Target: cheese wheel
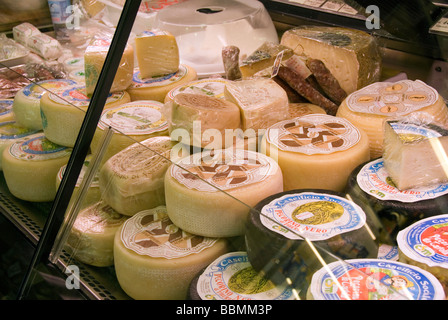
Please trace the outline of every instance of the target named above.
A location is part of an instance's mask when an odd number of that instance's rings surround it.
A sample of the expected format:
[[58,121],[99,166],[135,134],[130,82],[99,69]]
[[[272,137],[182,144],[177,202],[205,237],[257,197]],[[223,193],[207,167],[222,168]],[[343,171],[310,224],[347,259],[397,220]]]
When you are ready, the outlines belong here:
[[421,219],[439,214],[441,208],[448,207],[448,184],[438,184],[425,188],[418,188],[406,190],[399,190],[392,181],[384,165],[384,161],[381,157],[359,165],[350,175],[348,180],[346,192],[351,198],[355,202],[359,205],[366,211],[370,211],[374,213],[379,217],[386,232],[394,242],[397,234],[400,230]]
[[299,117],[310,114],[326,114],[325,110],[319,106],[309,103],[289,103],[288,109],[289,117],[287,118],[291,118],[291,119]]
[[68,162],[72,149],[62,146],[56,144],[47,139],[43,133],[38,133],[24,138],[14,143],[3,151],[2,156],[2,164],[5,180],[9,190],[13,196],[26,201],[37,202],[45,202],[52,201],[56,194],[55,180],[58,172],[61,167]]
[[157,101],[142,100],[140,101],[129,102],[116,107],[104,110],[99,122],[91,143],[91,152],[94,154],[100,147],[101,140],[106,131],[109,127],[113,130],[111,139],[105,153],[102,158],[103,163],[115,154],[127,147],[136,142],[140,142],[154,136],[168,136],[168,123],[163,113],[164,105]]
[[172,101],[166,104],[170,134],[173,139],[178,141],[178,134],[181,138],[181,142],[185,144],[197,147],[211,149],[218,149],[225,148],[230,145],[231,140],[225,138],[227,134],[226,130],[234,130],[240,128],[240,110],[235,104],[224,99],[209,97],[203,94],[187,93],[178,93]]
[[15,120],[15,116],[13,110],[13,105],[14,99],[0,99],[0,123]]
[[262,138],[260,150],[278,161],[284,175],[284,190],[313,188],[343,191],[352,170],[369,159],[369,146],[367,134],[345,119],[323,114],[313,114],[280,122],[270,127]]
[[114,263],[116,275],[121,288],[132,298],[138,300],[183,300],[187,298],[188,286],[196,274],[218,257],[228,251],[226,239],[207,238],[191,234],[183,230],[171,222],[167,215],[167,210],[163,205],[153,209],[140,212],[127,220],[116,234],[114,244]]
[[63,66],[66,72],[69,73],[76,70],[84,70],[84,58],[83,56],[81,57],[71,57],[67,58],[62,61]]
[[135,39],[135,45],[136,55],[141,76],[144,79],[168,75],[178,71],[180,63],[179,50],[175,36],[168,32],[156,29],[144,31],[137,35]]
[[122,150],[107,160],[100,170],[99,178],[99,182],[102,199],[113,208],[120,213],[126,215],[131,216],[140,211],[153,208],[157,206],[165,204],[164,181],[164,175],[170,164],[171,149],[174,144],[168,136],[161,136],[149,138],[141,142],[137,142]]
[[349,94],[379,80],[381,71],[382,62],[378,43],[374,37],[366,32],[348,28],[328,26],[317,26],[305,25],[290,29],[283,33],[280,43],[285,46],[292,48],[297,55],[321,60],[338,81],[344,91]]
[[218,78],[203,78],[198,80],[194,80],[187,83],[179,86],[173,89],[168,92],[165,98],[164,103],[166,103],[173,100],[175,95],[179,93],[187,93],[204,94],[211,97],[224,98],[224,90],[225,86],[228,82],[228,79]]
[[445,292],[448,292],[448,214],[442,214],[420,220],[400,231],[397,236],[397,241],[399,252],[399,261],[419,267],[429,272],[439,280],[444,288]]
[[98,267],[104,267],[113,266],[114,262],[114,256],[113,254],[115,234],[128,217],[118,213],[101,200],[85,208],[79,212],[70,231],[65,248],[73,255],[76,260],[86,264]]
[[377,82],[350,94],[342,103],[339,107],[336,116],[347,119],[355,125],[366,132],[369,138],[371,159],[381,157],[383,153],[384,129],[384,120],[409,115],[416,112],[425,113],[432,117],[434,122],[443,123],[448,122],[448,109],[443,99],[436,90],[419,80],[414,81],[410,80],[402,80],[395,82]]
[[225,87],[224,95],[226,99],[234,103],[239,107],[241,112],[242,126],[242,130],[252,129],[256,131],[262,129],[266,129],[270,126],[280,121],[287,119],[288,115],[288,98],[285,90],[273,80],[269,78],[255,78],[229,82]]
[[[105,61],[111,42],[111,40],[107,38],[103,38],[99,37],[92,40],[87,47],[84,54],[84,63],[85,75],[86,93],[89,97],[93,94]],[[126,90],[131,85],[132,81],[134,65],[134,48],[130,45],[126,45],[112,84],[109,92],[118,92]]]
[[[86,90],[84,85],[78,85],[50,93],[43,93],[40,103],[43,130],[47,138],[54,143],[69,147],[74,146],[83,122],[90,100],[86,94]],[[109,94],[104,109],[112,108],[125,103],[130,102],[130,96],[125,92],[117,92]]]
[[246,248],[249,260],[255,270],[264,272],[269,279],[278,284],[288,281],[299,293],[300,297],[304,298],[313,273],[320,268],[322,261],[333,261],[334,256],[342,259],[376,257],[378,250],[374,235],[368,232],[367,226],[374,231],[375,226],[368,215],[357,205],[346,198],[343,193],[334,192],[329,190],[313,189],[297,189],[283,192],[269,196],[258,203],[250,213],[245,232]]
[[276,162],[263,154],[251,151],[226,149],[222,150],[205,151],[180,159],[167,170],[165,178],[165,191],[166,205],[170,219],[184,230],[194,234],[213,237],[232,237],[244,234],[244,227],[250,208],[262,199],[269,195],[282,191],[283,180],[282,173]]
[[75,81],[70,79],[52,79],[50,80],[45,80],[30,84],[18,91],[14,98],[13,110],[17,123],[27,128],[41,130],[43,129],[40,107],[40,101],[44,93],[49,93],[64,88],[66,88],[79,84]]
[[236,251],[227,253],[219,257],[198,274],[191,282],[189,290],[189,299],[194,300],[297,300],[293,290],[287,283],[280,285],[276,285],[259,272],[255,271],[248,260],[247,253],[243,251]]
[[[86,186],[88,189],[82,202],[81,207],[86,207],[91,205],[97,202],[101,199],[101,195],[99,187],[98,178],[98,171],[93,178],[91,184]],[[85,159],[73,191],[72,198],[73,200],[75,195],[81,191],[81,186],[86,174],[92,159],[92,154],[88,154]],[[63,165],[59,170],[56,179],[56,189],[58,189],[64,176],[67,165]]]
[[127,90],[131,97],[131,101],[142,100],[155,100],[163,103],[168,92],[177,87],[197,79],[197,73],[192,67],[181,64],[178,71],[168,75],[145,79],[141,77],[139,68],[134,68],[133,80],[131,85]]
[[346,261],[340,261],[332,262],[326,265],[313,275],[311,284],[307,296],[307,300],[445,300],[446,296],[440,283],[432,274],[424,270],[414,266],[395,261],[386,261],[379,259],[351,259]]

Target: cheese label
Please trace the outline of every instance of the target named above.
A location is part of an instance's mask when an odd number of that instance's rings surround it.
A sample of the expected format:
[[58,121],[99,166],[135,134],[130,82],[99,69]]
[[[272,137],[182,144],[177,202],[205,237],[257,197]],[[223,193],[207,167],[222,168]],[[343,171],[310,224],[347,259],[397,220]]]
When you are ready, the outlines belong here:
[[93,40],[92,40],[90,44],[87,47],[85,51],[85,53],[98,52],[107,52],[109,49],[111,43],[109,39],[101,38],[97,38]]
[[80,57],[76,57],[74,58],[70,58],[65,60],[64,63],[65,64],[68,66],[73,67],[73,66],[78,67],[84,67],[84,58]]
[[166,86],[177,82],[186,77],[189,71],[186,66],[181,64],[177,72],[162,76],[150,78],[144,78],[146,79],[141,78],[139,68],[134,69],[133,81],[129,89]]
[[78,216],[75,221],[73,227],[82,232],[95,233],[101,234],[108,228],[113,228],[118,227],[126,221],[128,217],[120,214],[113,209],[113,208],[101,201],[100,201],[82,211]]
[[17,159],[22,160],[33,160],[38,161],[47,160],[69,156],[72,149],[62,146],[56,144],[50,141],[42,134],[26,137],[10,146],[9,151],[10,155]]
[[366,193],[378,199],[387,201],[390,200],[399,201],[405,203],[409,203],[432,199],[439,197],[448,193],[448,184],[439,184],[403,190],[399,190],[395,185],[384,167],[384,162],[382,158],[366,163],[357,175],[357,182],[359,187]]
[[399,255],[399,251],[397,246],[395,245],[393,245],[381,244],[378,249],[378,259],[382,259],[389,260],[398,261]]
[[448,214],[444,214],[420,220],[412,225],[403,230],[400,231],[397,236],[397,242],[399,247],[405,255],[415,261],[423,263],[431,267],[440,267],[448,269]]
[[293,300],[294,296],[290,287],[286,285],[276,286],[270,281],[254,270],[249,261],[246,252],[232,252],[221,256],[210,264],[203,273],[199,276],[197,284],[197,290],[200,297],[204,300]]
[[134,101],[115,108],[106,110],[101,116],[101,120],[98,124],[99,128],[104,130],[110,126],[121,133],[129,135],[140,135],[149,134],[166,130],[168,129],[168,123],[162,112],[163,104],[156,101]]
[[424,126],[420,126],[412,123],[402,122],[396,121],[398,122],[392,122],[387,122],[391,127],[398,135],[401,141],[409,143],[430,138],[437,138],[443,136],[435,130],[429,128]]
[[217,78],[215,79],[203,79],[195,81],[190,82],[186,84],[176,88],[170,91],[167,95],[171,100],[179,93],[184,93],[203,94],[211,97],[220,98],[224,98],[224,89],[229,80]]
[[36,83],[33,83],[23,88],[22,93],[27,97],[38,100],[42,97],[43,93],[47,92],[47,91],[51,92],[59,90],[68,86],[75,85],[77,84],[76,81],[68,79],[54,79],[52,80],[47,80]]
[[16,123],[15,121],[8,121],[10,122],[5,122],[0,124],[0,139],[3,140],[9,140],[22,138],[39,132],[39,130],[32,130],[17,124]]
[[307,239],[311,241],[318,241],[325,240],[340,234],[353,231],[364,226],[366,220],[366,216],[364,212],[360,207],[344,198],[328,194],[322,194],[310,192],[301,192],[303,193],[286,194],[278,198],[273,200],[262,208],[260,218],[261,222],[266,228],[282,235],[287,238],[294,240],[302,240]]
[[282,121],[269,128],[266,136],[269,143],[274,145],[281,150],[301,153],[309,155],[318,154],[328,154],[349,149],[360,141],[361,135],[358,129],[345,119],[323,114],[313,114],[303,116],[298,118]]
[[[88,107],[90,103],[90,98],[86,95],[86,86],[76,86],[65,89],[59,91],[54,93],[50,93],[49,97],[53,102],[58,103],[63,105],[81,107]],[[124,96],[124,92],[117,92],[109,93],[107,100],[106,99],[106,104],[121,100]]]
[[347,97],[346,102],[349,109],[354,112],[380,115],[389,117],[403,115],[419,110],[425,107],[433,105],[437,102],[439,95],[437,91],[423,82],[419,80],[414,81],[410,80],[404,80],[396,82],[378,82],[367,86],[359,90],[354,92]]
[[379,259],[354,259],[352,260],[334,262],[316,272],[313,276],[310,287],[311,292],[315,300],[437,300],[444,299],[445,295],[442,287],[439,281],[431,274],[422,269],[395,261],[391,261]]
[[182,230],[170,221],[164,206],[160,206],[150,210],[141,211],[130,218],[124,223],[121,233],[121,239],[125,247],[139,254],[155,258],[161,258],[172,259],[181,258],[193,254],[198,253],[214,245],[218,239],[204,237],[191,234]]
[[187,157],[180,160],[177,165],[171,166],[171,170],[170,174],[180,183],[190,189],[195,189],[199,191],[215,192],[221,190],[230,190],[261,182],[274,173],[276,167],[273,159],[259,153],[237,149],[226,149],[224,150],[210,150]]
[[12,99],[8,100],[8,99],[6,100],[0,100],[0,116],[3,116],[9,114],[13,112],[12,105],[13,107],[13,101]]
[[146,30],[137,35],[138,38],[145,37],[159,36],[164,35],[170,35],[170,33],[166,31],[158,29],[154,29],[152,30]]

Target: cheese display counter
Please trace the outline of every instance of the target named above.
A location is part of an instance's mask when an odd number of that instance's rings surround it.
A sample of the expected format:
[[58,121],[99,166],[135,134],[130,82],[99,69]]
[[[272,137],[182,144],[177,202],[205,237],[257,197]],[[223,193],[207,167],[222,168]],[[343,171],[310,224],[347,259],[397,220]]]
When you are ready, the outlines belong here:
[[443,52],[444,33],[434,31],[444,18],[445,5],[431,2],[427,34],[432,38],[423,44],[431,49],[422,54],[417,39],[405,39],[388,17],[377,24],[361,1],[158,1],[97,1],[74,1],[79,25],[67,32],[71,40],[62,41],[28,23],[16,24],[3,44],[28,53],[22,64],[2,65],[3,79],[12,85],[1,87],[5,118],[0,124],[1,156],[0,205],[3,229],[13,225],[17,237],[26,243],[26,261],[6,299],[181,300],[447,300],[447,240],[448,210],[446,162],[448,115]]

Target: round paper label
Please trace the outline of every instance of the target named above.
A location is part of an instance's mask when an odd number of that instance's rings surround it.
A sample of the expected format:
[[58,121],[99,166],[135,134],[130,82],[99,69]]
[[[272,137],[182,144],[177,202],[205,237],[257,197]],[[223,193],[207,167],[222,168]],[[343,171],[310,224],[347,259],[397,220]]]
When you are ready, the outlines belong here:
[[11,145],[9,149],[9,153],[14,157],[21,160],[46,160],[69,156],[72,149],[62,146],[56,144],[50,141],[42,134],[37,134],[26,137]]
[[13,112],[12,105],[13,107],[13,102],[12,98],[11,100],[5,99],[7,100],[0,100],[0,116],[1,116],[12,113]]
[[[57,103],[69,106],[84,107],[88,107],[90,103],[90,99],[87,95],[85,86],[76,86],[50,94],[49,97],[51,100]],[[112,103],[119,100],[123,98],[125,92],[114,92],[109,94],[107,99],[106,104]]]
[[155,87],[166,86],[170,84],[178,82],[188,74],[188,70],[186,66],[181,64],[178,71],[174,73],[158,77],[150,78],[145,79],[141,78],[140,72],[138,68],[134,69],[133,81],[129,89],[133,89],[151,87]]
[[23,94],[28,97],[37,100],[41,98],[43,94],[47,91],[52,92],[60,90],[68,86],[77,85],[76,81],[67,79],[55,79],[49,80],[41,81],[37,83],[33,83],[27,86],[23,90]]
[[191,82],[187,84],[174,89],[169,92],[167,96],[171,99],[175,99],[173,97],[179,93],[184,93],[203,94],[211,97],[220,98],[224,98],[224,90],[225,86],[229,81],[225,79],[218,78],[216,79],[204,79]]
[[0,125],[0,139],[8,140],[17,139],[25,137],[29,135],[35,134],[39,132],[39,130],[32,130],[17,124],[14,120],[9,122],[5,122],[1,124]]

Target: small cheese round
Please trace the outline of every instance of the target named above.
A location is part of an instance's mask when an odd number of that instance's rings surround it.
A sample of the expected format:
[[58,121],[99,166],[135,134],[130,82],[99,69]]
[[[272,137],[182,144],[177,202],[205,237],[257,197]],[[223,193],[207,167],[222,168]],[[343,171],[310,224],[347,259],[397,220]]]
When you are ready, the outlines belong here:
[[64,59],[62,62],[64,68],[67,73],[69,73],[75,70],[84,70],[84,57],[71,57]]
[[190,93],[203,94],[212,97],[220,98],[224,98],[224,89],[229,80],[221,78],[202,78],[204,79],[194,80],[187,83],[179,86],[169,91],[165,98],[164,103],[166,103],[173,100],[175,96],[179,93]]
[[[187,93],[180,93],[175,96],[173,100],[165,105],[167,110],[170,135],[173,139],[179,141],[179,136],[182,143],[196,147],[210,149],[219,149],[229,147],[233,140],[226,139],[227,130],[235,130],[240,128],[240,111],[237,105],[224,99],[209,97],[203,94]],[[183,141],[187,136],[189,141]]]
[[98,267],[103,267],[112,266],[114,263],[113,251],[114,247],[114,240],[115,234],[122,224],[126,221],[128,217],[118,213],[101,200],[80,211],[77,216],[68,236],[66,248],[77,260],[86,264]]
[[125,215],[131,216],[140,211],[153,208],[157,206],[165,204],[164,179],[164,175],[170,164],[171,149],[174,144],[168,136],[160,136],[147,139],[139,143],[137,142],[122,150],[107,160],[101,168],[99,176],[99,182],[102,199],[118,212]]
[[227,241],[223,239],[207,238],[185,232],[169,220],[165,206],[160,206],[153,209],[140,212],[127,220],[116,234],[114,244],[114,263],[116,275],[121,288],[132,298],[138,300],[186,300],[189,285],[196,274],[218,257],[228,251]]
[[180,159],[167,170],[165,178],[165,192],[166,204],[170,218],[173,222],[184,230],[199,235],[214,237],[230,237],[244,234],[244,225],[247,219],[250,208],[263,198],[283,190],[283,180],[282,173],[276,162],[263,154],[251,151],[226,149],[224,150],[205,151]]
[[173,89],[176,87],[197,79],[197,73],[191,66],[180,64],[178,72],[163,76],[145,79],[141,78],[139,69],[137,67],[134,71],[133,80],[131,85],[127,90],[131,97],[131,101],[142,100],[155,100],[164,103],[166,95]]
[[[379,259],[351,259],[346,261],[338,261],[329,263],[314,274],[307,295],[307,300],[445,300],[446,296],[440,283],[432,274],[424,270],[414,266],[395,261],[390,261]],[[345,279],[351,279],[354,281],[348,281]]]
[[168,123],[163,113],[164,106],[161,102],[144,100],[129,102],[116,107],[104,110],[101,117],[91,143],[91,152],[95,153],[100,147],[101,140],[106,131],[109,127],[113,130],[111,139],[105,153],[102,158],[103,163],[112,156],[135,142],[140,142],[154,136],[168,136]]
[[0,99],[0,123],[2,122],[11,121],[15,120],[15,116],[13,112],[13,105],[14,99]]
[[284,176],[284,190],[303,189],[310,188],[325,189],[337,191],[343,191],[346,185],[348,177],[355,167],[369,159],[369,143],[366,133],[355,126],[347,120],[329,115],[319,114],[313,114],[280,122],[270,127],[262,138],[260,150],[276,160],[281,168]]
[[45,202],[52,201],[56,194],[56,189],[55,182],[57,174],[60,168],[67,163],[70,157],[72,149],[62,146],[56,144],[47,139],[43,133],[38,133],[24,138],[14,143],[3,151],[2,156],[2,164],[4,176],[9,190],[15,197],[23,200],[35,202]]
[[47,92],[51,92],[79,84],[75,80],[67,79],[53,79],[51,80],[45,80],[30,84],[18,91],[14,98],[13,110],[17,123],[28,128],[33,129],[42,130],[43,128],[41,116],[40,103],[43,94]]
[[[47,138],[54,143],[69,147],[74,146],[83,122],[90,100],[85,93],[85,85],[78,85],[50,93],[44,93],[41,98],[40,105],[43,128],[43,130]],[[104,109],[112,108],[125,103],[130,102],[130,96],[125,92],[117,92],[109,94]]]
[[411,114],[415,112],[428,113],[436,123],[445,123],[448,119],[448,109],[443,99],[435,89],[420,81],[403,80],[396,82],[377,82],[352,93],[345,99],[339,107],[336,116],[347,119],[355,125],[366,132],[369,138],[370,148],[370,158],[373,159],[382,156],[384,135],[383,128],[385,120]]

